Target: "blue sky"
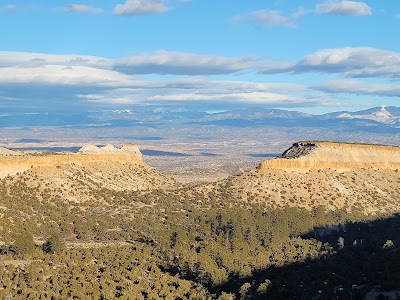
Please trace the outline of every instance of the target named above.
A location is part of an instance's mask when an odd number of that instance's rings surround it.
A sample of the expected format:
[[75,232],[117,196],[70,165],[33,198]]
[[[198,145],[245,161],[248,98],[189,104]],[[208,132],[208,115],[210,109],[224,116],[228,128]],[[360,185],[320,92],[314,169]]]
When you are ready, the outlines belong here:
[[214,0],[183,0],[43,1],[39,0],[17,1],[0,0],[0,109],[5,110],[46,110],[75,111],[98,108],[133,108],[138,105],[176,105],[184,107],[207,105],[214,108],[256,106],[299,110],[314,113],[321,113],[340,110],[355,110],[384,105],[399,105],[400,87],[400,1],[387,0],[361,1],[322,0],[316,1],[278,0],[274,1]]

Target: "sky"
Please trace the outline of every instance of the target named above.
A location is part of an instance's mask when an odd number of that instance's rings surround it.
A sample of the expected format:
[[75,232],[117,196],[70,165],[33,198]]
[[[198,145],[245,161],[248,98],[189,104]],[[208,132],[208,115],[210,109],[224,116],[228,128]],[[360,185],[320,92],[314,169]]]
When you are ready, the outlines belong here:
[[358,1],[324,0],[270,0],[125,0],[69,1],[29,0],[21,1],[0,0],[0,111],[49,111],[74,112],[97,109],[133,109],[138,106],[150,105],[191,107],[221,110],[228,108],[265,107],[295,110],[317,114],[345,110],[354,111],[382,105],[399,106],[400,90],[400,1],[392,0]]

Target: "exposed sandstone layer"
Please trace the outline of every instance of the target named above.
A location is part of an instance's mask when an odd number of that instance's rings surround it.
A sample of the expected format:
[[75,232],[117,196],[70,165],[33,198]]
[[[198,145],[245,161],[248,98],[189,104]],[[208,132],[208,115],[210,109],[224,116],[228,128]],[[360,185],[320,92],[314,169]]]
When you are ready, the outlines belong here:
[[83,146],[79,151],[78,149],[78,153],[83,154],[111,154],[116,155],[114,154],[131,155],[140,155],[141,157],[141,153],[138,147],[138,146],[131,144],[124,144],[121,148],[117,148],[114,146],[110,144],[107,145],[103,147],[99,147],[92,145],[87,145]]
[[87,163],[102,162],[113,162],[144,165],[141,153],[136,145],[125,145],[121,148],[116,148],[112,145],[108,145],[102,148],[90,145],[85,146],[76,153],[52,153],[30,154],[21,154],[21,152],[13,151],[3,152],[7,154],[0,154],[0,178],[26,171],[33,167],[43,167],[70,164],[83,165]]
[[400,147],[383,145],[363,144],[331,142],[313,141],[305,141],[294,143],[293,146],[284,152],[281,157],[271,160],[264,161],[260,166],[261,171],[269,169],[281,169],[283,170],[305,172],[314,169],[332,169],[340,171],[349,170],[355,168],[372,168],[395,169],[400,169]]

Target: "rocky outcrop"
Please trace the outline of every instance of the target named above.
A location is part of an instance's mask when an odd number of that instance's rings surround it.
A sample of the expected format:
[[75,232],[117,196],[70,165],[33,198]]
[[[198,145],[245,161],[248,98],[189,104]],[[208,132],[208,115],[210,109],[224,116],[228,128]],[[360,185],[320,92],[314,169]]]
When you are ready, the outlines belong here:
[[282,156],[275,159],[265,161],[259,166],[259,170],[280,169],[292,171],[308,171],[312,169],[332,169],[342,171],[357,168],[373,168],[396,169],[400,169],[400,147],[381,145],[332,142],[314,141],[305,141],[294,143],[292,147],[285,151]]
[[24,154],[20,151],[16,151],[1,147],[0,148],[0,156],[3,155],[21,155]]
[[286,150],[282,155],[282,157],[287,158],[295,158],[303,156],[311,153],[317,146],[318,145],[314,142],[297,142],[299,143],[294,143],[293,146]]
[[117,148],[114,146],[110,144],[107,145],[103,147],[98,147],[94,145],[86,145],[82,147],[82,148],[78,150],[78,153],[87,155],[88,154],[112,154],[131,155],[140,155],[141,157],[141,153],[138,147],[138,146],[131,144],[124,144],[121,148]]
[[102,162],[115,162],[131,164],[137,164],[144,165],[141,152],[136,145],[125,145],[120,148],[115,148],[114,146],[110,145],[100,148],[92,145],[83,146],[77,153],[47,153],[23,154],[22,156],[20,152],[8,150],[12,152],[4,152],[4,154],[0,154],[0,178],[4,178],[8,175],[14,175],[20,172],[23,172],[33,167],[38,167],[55,166],[65,164],[71,164],[84,165],[85,163]]

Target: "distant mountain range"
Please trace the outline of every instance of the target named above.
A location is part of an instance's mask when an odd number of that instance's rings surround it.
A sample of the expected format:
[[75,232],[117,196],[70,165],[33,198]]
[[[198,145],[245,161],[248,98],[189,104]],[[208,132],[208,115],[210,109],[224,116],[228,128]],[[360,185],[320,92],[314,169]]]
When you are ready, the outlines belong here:
[[206,117],[207,121],[199,121],[205,124],[211,124],[223,126],[248,126],[252,127],[261,126],[305,127],[327,128],[348,131],[361,131],[379,133],[394,133],[400,131],[400,108],[396,107],[376,107],[367,110],[352,112],[343,111],[321,115],[313,115],[293,111],[277,110],[273,109],[269,110],[254,110],[250,109],[233,111],[215,114]]
[[237,109],[214,113],[194,109],[180,108],[168,108],[152,106],[135,107],[135,109],[90,111],[73,114],[53,113],[49,112],[43,113],[6,113],[0,114],[0,128],[13,127],[55,126],[60,127],[136,127],[163,128],[171,126],[178,127],[187,127],[209,125],[223,127],[260,128],[270,126],[287,127],[324,128],[348,132],[390,133],[400,133],[400,108],[391,106],[383,107],[377,107],[355,112],[342,111],[320,115],[314,115],[293,111],[274,109],[267,109],[253,108]]

